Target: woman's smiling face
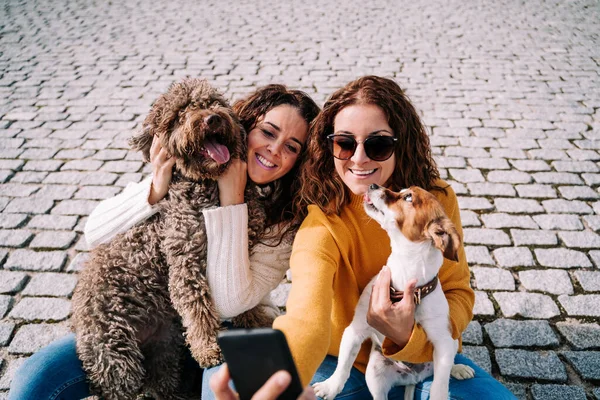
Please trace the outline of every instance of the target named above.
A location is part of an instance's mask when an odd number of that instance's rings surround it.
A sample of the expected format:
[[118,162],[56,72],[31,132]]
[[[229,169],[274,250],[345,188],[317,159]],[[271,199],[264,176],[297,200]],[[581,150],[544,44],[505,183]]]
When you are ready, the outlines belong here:
[[353,155],[347,160],[334,159],[335,169],[344,183],[354,194],[361,195],[365,193],[370,185],[374,183],[383,186],[387,184],[394,170],[396,162],[394,153],[386,161],[374,161],[366,155],[363,143],[368,137],[377,135],[386,136],[394,136],[393,132],[388,123],[386,114],[380,107],[372,104],[357,104],[344,107],[334,118],[334,134],[353,136],[359,143]]
[[288,105],[281,105],[270,110],[261,118],[259,118],[256,125],[248,134],[248,158],[247,162],[249,179],[258,184],[266,184],[281,178],[293,168],[304,146],[308,133],[308,124],[301,116],[296,108]]

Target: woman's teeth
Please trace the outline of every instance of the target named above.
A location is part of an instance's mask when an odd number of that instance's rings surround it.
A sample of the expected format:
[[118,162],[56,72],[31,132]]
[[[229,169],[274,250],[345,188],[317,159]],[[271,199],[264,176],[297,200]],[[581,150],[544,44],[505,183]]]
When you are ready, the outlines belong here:
[[257,154],[257,158],[260,163],[269,168],[271,168],[275,166],[276,165],[270,162],[265,158]]
[[353,174],[360,176],[364,176],[369,175],[375,172],[376,170],[377,169],[373,169],[371,170],[351,170]]

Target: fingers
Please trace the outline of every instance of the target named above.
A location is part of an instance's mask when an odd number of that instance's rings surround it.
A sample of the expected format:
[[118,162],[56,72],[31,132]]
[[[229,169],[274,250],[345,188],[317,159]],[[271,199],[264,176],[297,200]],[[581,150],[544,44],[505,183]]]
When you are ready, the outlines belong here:
[[291,381],[291,375],[286,371],[278,371],[270,377],[264,385],[256,392],[252,398],[252,400],[274,400],[278,398],[281,393],[287,388]]
[[160,168],[172,168],[176,161],[176,159],[170,155],[166,149],[161,146],[160,139],[154,135],[150,151],[150,161],[155,167]]
[[371,296],[371,305],[378,305],[382,307],[387,305],[391,302],[390,299],[391,272],[388,266],[384,266],[378,276],[375,282]]
[[229,380],[230,378],[228,369],[227,364],[223,364],[219,370],[213,375],[211,377],[209,381],[209,386],[214,393],[217,400],[238,400],[237,394],[233,391],[229,385]]
[[414,307],[414,296],[417,280],[415,279],[411,279],[406,285],[404,293],[404,296],[401,302],[403,302],[407,305],[413,305]]

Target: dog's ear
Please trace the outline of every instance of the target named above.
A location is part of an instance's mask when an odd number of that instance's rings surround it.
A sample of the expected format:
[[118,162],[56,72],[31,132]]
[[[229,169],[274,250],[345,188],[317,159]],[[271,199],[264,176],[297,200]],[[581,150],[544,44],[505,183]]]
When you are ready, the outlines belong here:
[[444,257],[453,261],[458,261],[458,250],[460,246],[460,238],[453,223],[448,218],[444,217],[445,218],[438,218],[429,223],[426,229],[426,234],[433,242],[435,247],[442,251]]
[[130,138],[128,142],[133,150],[141,151],[145,162],[150,162],[150,151],[153,139],[153,130],[148,126],[144,126],[141,131],[141,132],[137,134]]

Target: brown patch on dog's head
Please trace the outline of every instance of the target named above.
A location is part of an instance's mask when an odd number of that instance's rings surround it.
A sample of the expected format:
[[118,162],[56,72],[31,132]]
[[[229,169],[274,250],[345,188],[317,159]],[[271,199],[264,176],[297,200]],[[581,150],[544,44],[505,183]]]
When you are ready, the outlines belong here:
[[141,132],[130,140],[131,147],[141,151],[145,161],[149,161],[151,144],[154,136],[160,137],[162,147],[177,159],[175,168],[181,175],[196,181],[204,179],[216,179],[227,167],[231,158],[245,159],[246,134],[228,103],[221,94],[204,79],[187,78],[174,84],[156,100],[143,123]]
[[399,192],[395,192],[377,185],[371,185],[365,196],[365,209],[369,215],[380,223],[386,230],[393,226],[397,228],[407,240],[414,242],[421,242],[427,240],[431,240],[436,248],[442,251],[444,257],[454,261],[458,261],[458,250],[460,246],[460,237],[454,225],[447,216],[441,204],[434,195],[419,187],[413,186]]

